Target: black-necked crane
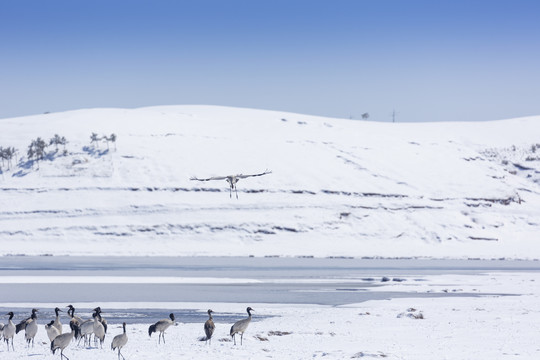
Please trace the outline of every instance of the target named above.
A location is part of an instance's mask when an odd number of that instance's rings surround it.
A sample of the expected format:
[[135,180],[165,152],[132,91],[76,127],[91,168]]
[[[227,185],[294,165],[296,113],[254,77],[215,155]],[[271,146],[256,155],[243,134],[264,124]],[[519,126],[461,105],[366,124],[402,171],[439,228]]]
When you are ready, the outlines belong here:
[[81,318],[75,315],[75,309],[72,305],[68,305],[67,307],[68,309],[67,313],[70,317],[72,322],[73,321],[76,321],[79,326],[85,321]]
[[123,333],[115,336],[111,344],[111,349],[114,351],[117,347],[118,349],[118,359],[120,359],[120,356],[125,360],[124,356],[121,353],[121,349],[127,344],[128,338],[126,332],[126,324],[127,323],[123,322]]
[[73,320],[69,323],[74,325],[79,326],[79,332],[78,334],[80,337],[78,344],[80,344],[81,339],[82,339],[85,346],[88,339],[88,346],[90,346],[91,337],[94,332],[94,322],[93,320],[89,320],[83,321],[80,325],[77,320]]
[[101,316],[102,312],[101,308],[99,306],[92,310],[95,311],[99,316],[99,322],[103,325],[105,333],[107,333],[108,323],[107,325],[107,320]]
[[51,343],[51,350],[54,356],[56,350],[58,349],[62,350],[60,351],[61,359],[64,358],[69,359],[67,356],[63,355],[63,351],[71,342],[73,338],[77,336],[78,332],[78,327],[75,322],[70,322],[71,332],[62,334],[57,336]]
[[16,332],[16,327],[12,320],[14,315],[13,311],[5,314],[9,316],[8,324],[4,325],[3,331],[3,335],[4,339],[6,341],[8,352],[9,350],[9,339],[11,339],[12,349],[14,351],[13,339]]
[[51,342],[59,335],[60,335],[60,333],[56,327],[54,325],[54,320],[52,320],[47,324],[45,325],[45,329],[48,337]]
[[98,340],[99,338],[101,349],[105,338],[105,329],[101,321],[101,316],[99,312],[95,312],[93,315],[94,320],[93,322],[93,326],[94,338]]
[[39,310],[33,308],[31,318],[26,320],[25,329],[25,339],[28,345],[29,347],[31,342],[33,348],[34,344],[34,339],[37,333],[38,329],[37,320],[37,316],[36,312]]
[[25,319],[20,321],[16,326],[16,334],[25,329],[28,321],[33,317],[38,310],[34,308],[33,310],[32,308],[31,315],[27,318]]
[[174,314],[172,313],[169,315],[170,319],[163,319],[150,326],[148,332],[150,337],[154,332],[160,332],[158,340],[158,344],[160,343],[160,339],[163,338],[165,344],[164,332],[170,327],[170,326],[174,324],[175,318]]
[[257,177],[272,173],[268,170],[265,170],[264,172],[256,174],[246,174],[248,175],[241,174],[222,176],[215,176],[208,178],[199,178],[194,176],[189,179],[191,180],[202,181],[221,180],[225,180],[229,183],[230,191],[230,196],[232,199],[232,191],[234,190],[238,200],[237,186],[236,185],[240,179],[251,177]]
[[74,315],[75,309],[72,305],[68,305],[69,310],[68,311],[68,315],[71,317],[70,324],[75,324],[78,328],[78,333],[76,334],[76,338],[79,338],[78,345],[82,339],[85,346],[88,339],[88,346],[90,346],[91,337],[94,332],[94,322],[93,318],[88,320],[84,320],[79,317]]
[[56,315],[55,319],[53,323],[53,326],[58,330],[59,334],[62,334],[62,324],[60,320],[60,317],[59,312],[62,312],[62,310],[57,307],[54,310]]
[[204,325],[204,329],[206,336],[206,342],[210,342],[208,343],[211,344],[211,340],[213,333],[215,329],[215,324],[214,324],[212,316],[213,310],[210,309],[206,312],[208,312],[209,318],[205,323]]
[[234,342],[234,345],[236,345],[235,336],[236,333],[240,334],[241,338],[241,346],[243,339],[243,335],[245,331],[249,325],[251,321],[252,317],[251,311],[255,311],[250,307],[249,306],[246,310],[248,314],[248,318],[240,320],[233,324],[233,325],[230,330],[230,334],[233,338]]

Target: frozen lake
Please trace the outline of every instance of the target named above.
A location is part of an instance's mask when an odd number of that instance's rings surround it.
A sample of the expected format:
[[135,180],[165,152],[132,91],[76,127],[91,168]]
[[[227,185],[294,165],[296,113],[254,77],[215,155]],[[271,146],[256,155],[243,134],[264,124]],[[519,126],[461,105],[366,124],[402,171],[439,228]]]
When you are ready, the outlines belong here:
[[[424,260],[409,259],[391,260],[376,259],[316,258],[188,257],[45,257],[15,256],[0,258],[0,303],[16,306],[16,312],[23,314],[29,313],[30,304],[54,304],[62,308],[69,304],[86,303],[100,305],[106,303],[122,303],[126,305],[140,303],[200,303],[202,312],[213,303],[240,303],[239,308],[256,303],[340,305],[374,300],[407,297],[478,296],[466,293],[422,293],[374,291],[368,289],[383,285],[383,279],[390,281],[416,282],[423,281],[423,276],[443,274],[480,274],[486,272],[536,272],[540,270],[540,261]],[[107,317],[110,321],[151,322],[173,311],[182,322],[200,321],[201,313],[192,310],[144,308],[134,306],[133,308],[109,310]],[[216,320],[226,322],[239,314],[216,314]],[[53,318],[52,307],[41,309],[41,318]],[[86,317],[90,316],[90,308],[81,307],[76,311]],[[6,307],[0,307],[1,312],[11,311]]]

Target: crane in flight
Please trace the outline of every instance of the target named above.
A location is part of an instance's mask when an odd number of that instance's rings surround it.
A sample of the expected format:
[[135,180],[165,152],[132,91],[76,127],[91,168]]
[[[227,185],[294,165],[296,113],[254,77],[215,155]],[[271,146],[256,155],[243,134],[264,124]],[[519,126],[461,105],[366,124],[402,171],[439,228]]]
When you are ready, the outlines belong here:
[[240,179],[251,177],[255,177],[262,176],[273,172],[266,170],[264,172],[256,174],[240,174],[224,176],[215,176],[208,178],[199,178],[194,176],[189,179],[192,180],[202,181],[221,180],[225,180],[229,183],[230,191],[230,196],[232,199],[232,191],[234,190],[236,194],[236,198],[238,199],[237,189],[236,185]]

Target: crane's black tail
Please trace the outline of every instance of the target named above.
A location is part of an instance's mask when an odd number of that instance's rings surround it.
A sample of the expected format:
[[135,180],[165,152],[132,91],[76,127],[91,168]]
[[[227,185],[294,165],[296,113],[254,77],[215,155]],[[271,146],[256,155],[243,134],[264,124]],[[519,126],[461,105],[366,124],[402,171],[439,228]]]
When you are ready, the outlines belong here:
[[151,337],[152,333],[156,332],[156,325],[154,324],[155,325],[151,325],[149,328],[148,332],[150,337]]
[[16,334],[17,334],[21,331],[25,329],[26,325],[26,321],[21,321],[20,323],[16,325]]

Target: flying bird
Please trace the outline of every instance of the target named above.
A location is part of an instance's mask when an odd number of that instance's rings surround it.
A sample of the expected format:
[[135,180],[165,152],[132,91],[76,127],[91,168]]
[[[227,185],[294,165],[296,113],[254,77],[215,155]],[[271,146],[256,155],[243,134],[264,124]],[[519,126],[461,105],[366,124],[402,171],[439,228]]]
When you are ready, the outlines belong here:
[[240,179],[251,177],[255,177],[262,176],[273,172],[266,170],[264,172],[256,174],[246,174],[248,175],[240,174],[224,176],[216,176],[208,178],[198,178],[194,176],[189,179],[192,180],[202,181],[219,180],[225,180],[229,183],[230,191],[230,196],[232,199],[232,191],[234,190],[236,194],[236,198],[238,199],[237,189],[236,185]]

